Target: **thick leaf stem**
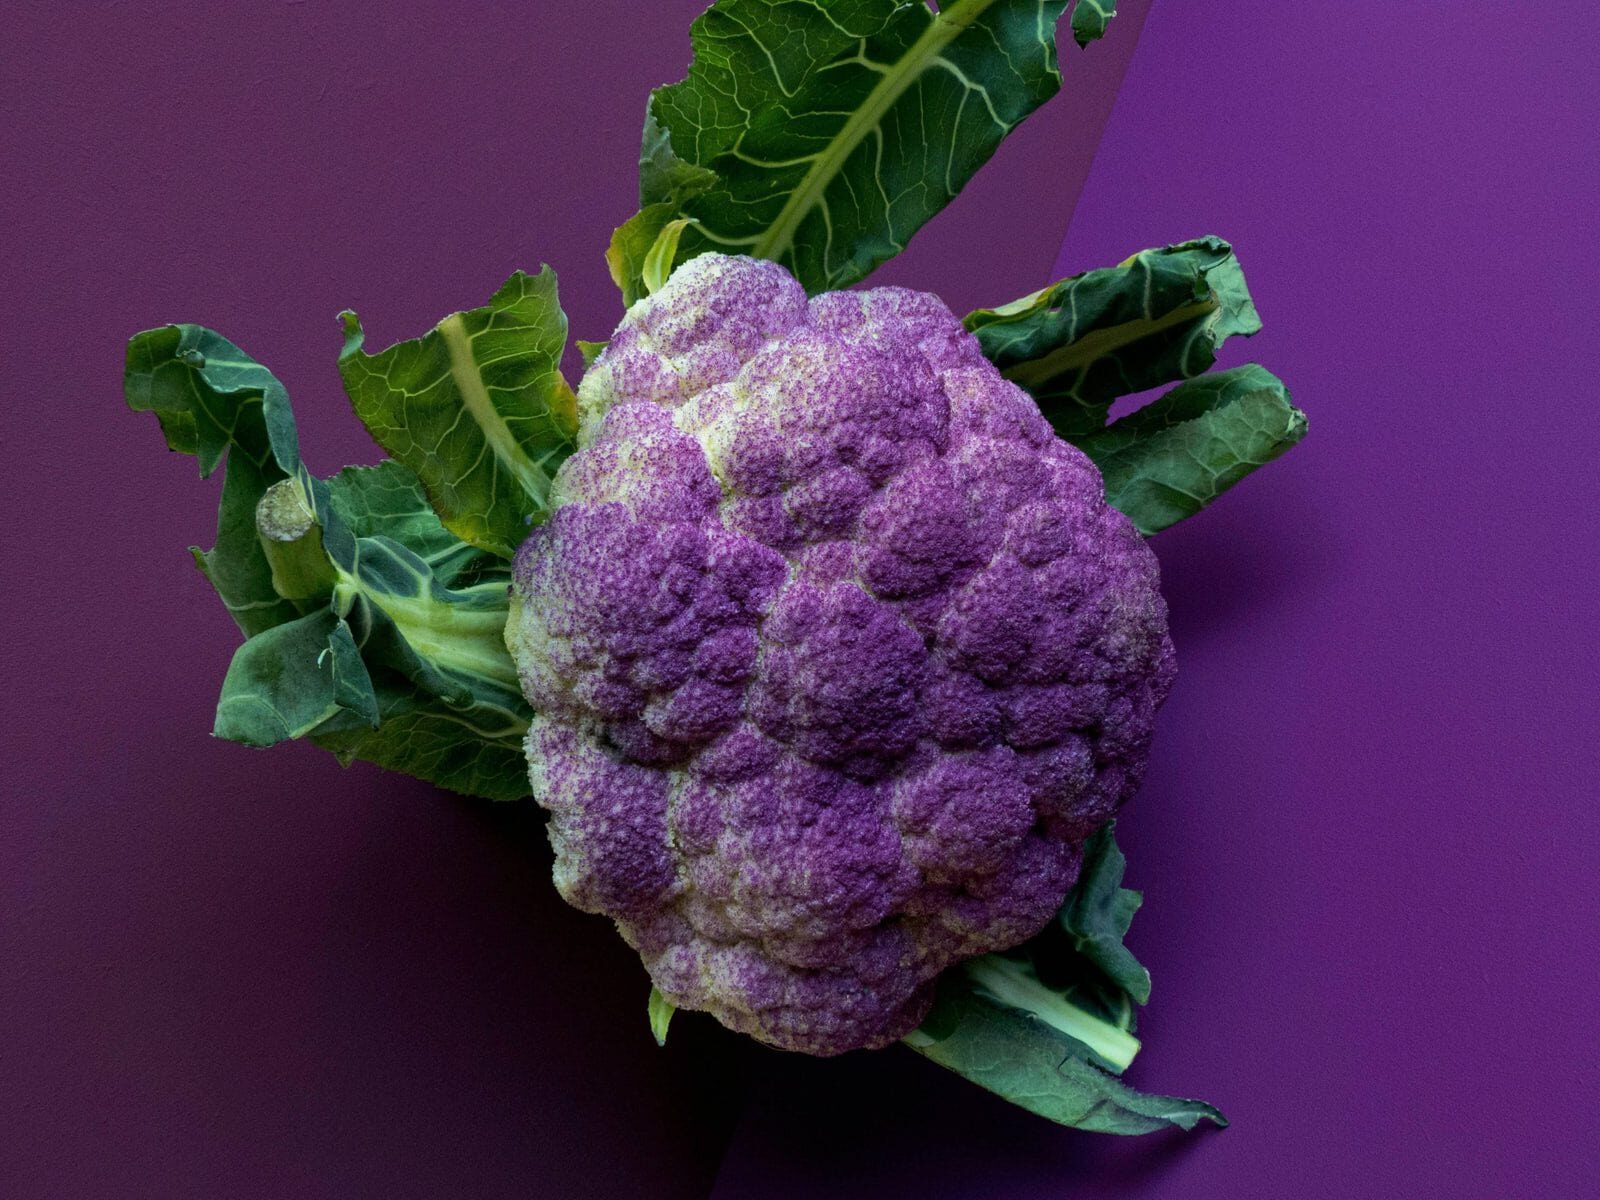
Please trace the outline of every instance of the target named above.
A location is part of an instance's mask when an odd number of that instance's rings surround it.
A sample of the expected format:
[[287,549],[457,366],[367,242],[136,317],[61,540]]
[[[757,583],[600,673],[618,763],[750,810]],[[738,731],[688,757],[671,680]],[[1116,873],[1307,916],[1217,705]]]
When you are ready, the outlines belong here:
[[255,516],[257,532],[271,571],[273,588],[286,599],[305,600],[330,596],[337,581],[337,574],[327,555],[310,501],[298,479],[291,477],[276,482],[265,490],[257,505]]
[[1002,1005],[1023,1011],[1084,1045],[1119,1074],[1132,1063],[1140,1048],[1140,1041],[1128,1032],[1073,1005],[1039,981],[1026,966],[999,955],[986,955],[966,963],[965,969],[980,991]]
[[518,676],[503,637],[509,610],[503,582],[472,589],[484,596],[485,604],[443,603],[425,594],[412,596],[366,588],[358,579],[341,574],[339,593],[346,598],[360,592],[392,620],[408,644],[435,667],[497,683],[514,690],[519,688]]
[[439,668],[491,681],[516,690],[518,678],[503,641],[508,609],[502,583],[483,585],[456,593],[456,602],[440,601],[420,581],[416,594],[368,586],[356,572],[347,571],[329,559],[310,499],[298,478],[289,478],[273,484],[263,494],[256,511],[257,530],[273,574],[273,586],[284,597],[301,601],[335,596],[337,612],[347,615],[357,596],[385,612],[414,651]]

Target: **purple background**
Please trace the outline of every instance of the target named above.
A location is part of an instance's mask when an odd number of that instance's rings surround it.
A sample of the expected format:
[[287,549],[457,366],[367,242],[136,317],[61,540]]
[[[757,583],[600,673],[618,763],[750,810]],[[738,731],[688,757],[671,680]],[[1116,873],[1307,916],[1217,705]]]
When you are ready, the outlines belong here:
[[[378,454],[347,408],[335,369],[340,308],[358,308],[376,345],[422,332],[448,310],[483,303],[514,267],[555,263],[575,336],[604,337],[621,312],[601,256],[612,227],[634,211],[639,126],[648,88],[683,76],[696,0],[642,6],[629,0],[473,5],[42,3],[9,6],[0,52],[4,341],[5,636],[0,642],[7,751],[0,759],[0,1197],[640,1196],[704,1198],[738,1109],[746,1070],[774,1059],[702,1019],[680,1020],[664,1053],[648,1037],[643,969],[602,920],[571,911],[555,895],[537,809],[476,804],[297,745],[263,755],[207,738],[217,689],[239,635],[182,548],[211,541],[219,481],[199,484],[192,460],[164,454],[153,419],[128,414],[120,398],[123,342],[133,331],[177,319],[219,328],[278,373],[294,397],[307,462],[321,474]],[[1068,62],[1074,91],[1028,125],[898,270],[969,305],[1024,292],[1044,279],[1138,32],[1138,20],[1121,20],[1114,40]]]
[[1116,1144],[1052,1131],[957,1094],[920,1061],[789,1067],[753,1091],[714,1200],[883,1197],[1231,1197],[1573,1197],[1598,1194],[1597,1060],[1600,683],[1595,502],[1600,448],[1596,379],[1598,39],[1591,6],[1465,3],[1155,2],[1055,270],[1063,274],[1117,261],[1140,247],[1214,231],[1234,241],[1267,328],[1249,343],[1228,344],[1224,365],[1258,359],[1283,376],[1310,417],[1308,440],[1208,511],[1156,539],[1181,667],[1145,788],[1118,825],[1144,905],[1129,941],[1155,978],[1135,1082],[1214,1100],[1235,1122],[1226,1132]]
[[[376,457],[339,394],[333,313],[352,304],[381,344],[485,298],[514,266],[555,263],[576,336],[602,336],[617,309],[598,251],[628,206],[639,113],[648,85],[681,75],[694,0],[578,4],[13,4],[0,57],[4,319],[5,720],[0,877],[0,1195],[17,1196],[639,1195],[697,1197],[1579,1196],[1595,1176],[1597,745],[1594,498],[1600,435],[1594,404],[1596,36],[1588,6],[1452,3],[1315,5],[1156,0],[1056,269],[1102,266],[1146,245],[1213,231],[1236,241],[1268,329],[1226,360],[1260,359],[1285,377],[1312,418],[1308,443],[1205,514],[1158,539],[1182,666],[1147,787],[1121,825],[1145,906],[1130,941],[1156,975],[1136,1082],[1215,1099],[1236,1122],[1225,1133],[1115,1141],[1062,1131],[1018,1114],[905,1052],[815,1062],[763,1052],[690,1018],[657,1053],[643,1030],[643,973],[601,923],[554,898],[541,828],[529,806],[480,806],[295,745],[260,755],[203,736],[235,631],[179,547],[210,539],[215,492],[119,401],[121,340],[169,319],[205,321],[237,339],[289,385],[314,470]],[[956,308],[1008,298],[1045,281],[1144,7],[1125,4],[1108,43],[1068,57],[1069,87],[886,276],[942,291]]]

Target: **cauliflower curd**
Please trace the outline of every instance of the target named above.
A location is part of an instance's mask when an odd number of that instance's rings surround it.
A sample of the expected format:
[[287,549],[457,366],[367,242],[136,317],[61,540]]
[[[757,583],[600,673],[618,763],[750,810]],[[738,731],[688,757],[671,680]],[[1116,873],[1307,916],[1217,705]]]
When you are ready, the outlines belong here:
[[948,309],[932,295],[890,287],[808,297],[776,263],[706,254],[680,267],[661,290],[631,309],[580,387],[581,446],[555,478],[554,512],[517,553],[508,642],[535,717],[526,743],[535,797],[550,812],[557,887],[571,904],[613,918],[666,998],[776,1046],[822,1055],[885,1044],[908,1033],[926,1014],[934,978],[955,962],[1027,940],[1052,918],[1078,873],[1081,843],[1134,792],[1175,666],[1154,558],[1127,518],[1104,503],[1100,475],[1083,453],[1056,438],[1029,395],[1003,378]]

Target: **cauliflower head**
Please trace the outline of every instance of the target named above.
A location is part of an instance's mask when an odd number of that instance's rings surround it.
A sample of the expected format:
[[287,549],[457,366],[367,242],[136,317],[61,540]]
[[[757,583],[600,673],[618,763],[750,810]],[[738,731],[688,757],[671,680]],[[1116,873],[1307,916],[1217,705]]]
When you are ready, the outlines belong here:
[[1126,518],[1103,502],[1101,477],[1083,453],[1057,439],[1028,394],[1002,377],[936,297],[893,287],[808,297],[774,262],[709,254],[693,259],[629,312],[579,388],[582,448],[559,469],[553,514],[518,551],[507,639],[535,718],[526,741],[534,794],[549,811],[557,887],[574,906],[612,917],[666,998],[776,1046],[823,1055],[886,1044],[915,1028],[927,1010],[934,978],[954,962],[1022,942],[1049,922],[1078,873],[1082,843],[1135,789],[1175,664],[1154,557]]

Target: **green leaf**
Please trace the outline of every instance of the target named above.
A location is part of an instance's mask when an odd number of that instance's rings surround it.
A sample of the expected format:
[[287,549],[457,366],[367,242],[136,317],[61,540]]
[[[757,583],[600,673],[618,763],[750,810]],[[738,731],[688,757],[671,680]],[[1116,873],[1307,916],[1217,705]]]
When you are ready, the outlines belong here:
[[172,448],[195,454],[211,446],[201,465],[229,461],[216,549],[206,556],[207,572],[249,636],[225,676],[215,733],[254,746],[305,736],[349,762],[357,757],[464,792],[500,800],[525,796],[528,784],[521,742],[531,718],[504,642],[510,569],[503,559],[462,541],[442,526],[415,475],[397,462],[346,470],[327,483],[312,477],[298,461],[292,412],[280,385],[227,341],[196,326],[172,326],[136,336],[129,349],[128,402],[137,411],[156,411]]
[[1228,1122],[1217,1109],[1201,1101],[1140,1093],[1086,1060],[1073,1040],[1023,1012],[990,1003],[954,973],[941,980],[933,1009],[925,1023],[905,1041],[921,1054],[1020,1107],[1058,1123],[1089,1131],[1133,1135],[1174,1127],[1190,1129],[1204,1119],[1224,1127]]
[[1271,372],[1255,364],[1194,378],[1078,444],[1095,461],[1105,479],[1106,501],[1127,515],[1142,533],[1153,534],[1195,513],[1250,472],[1286,452],[1304,437],[1307,427],[1305,415],[1292,405],[1287,389]]
[[1149,976],[1122,943],[1141,896],[1120,886],[1126,861],[1115,845],[1113,823],[1108,823],[1086,843],[1083,867],[1055,922],[1020,948],[971,960],[940,978],[935,1004],[926,1020],[904,1040],[922,1054],[1022,1107],[1063,1124],[1094,1131],[1139,1134],[1174,1125],[1188,1129],[1204,1118],[1226,1125],[1219,1111],[1203,1102],[1140,1094],[1114,1078],[1130,1065],[1140,1046],[1133,1036],[1135,1007],[1149,998]]
[[430,505],[421,484],[410,471],[389,459],[371,467],[347,467],[327,481],[329,503],[340,522],[357,538],[388,538],[425,561],[437,582],[450,587],[456,581],[487,569],[499,569],[499,563],[445,529]]
[[[310,673],[325,667],[323,648],[306,639],[283,640],[280,626],[244,643],[224,684],[217,733],[256,745],[306,735],[347,762],[358,758],[456,790],[493,799],[516,799],[529,793],[522,744],[530,718],[504,641],[510,575],[504,562],[452,538],[428,507],[420,485],[397,463],[375,468],[348,468],[329,485],[304,474],[277,486],[301,488],[313,517],[305,536],[325,555],[332,579],[321,615],[336,620],[333,636],[349,640],[371,701],[360,707],[318,688]],[[274,700],[272,708],[283,711],[296,695],[306,697],[299,722],[263,723],[243,737],[237,721],[225,726],[220,717],[240,709],[259,714],[263,675],[291,700]]]
[[246,636],[300,616],[300,610],[273,590],[270,566],[255,533],[255,507],[264,489],[298,469],[299,457],[293,420],[282,384],[222,336],[196,325],[172,325],[137,334],[128,345],[124,378],[125,400],[134,412],[154,412],[170,449],[197,457],[202,478],[208,477],[227,456],[227,467],[218,518],[217,540],[211,551],[190,548],[196,562]]
[[589,368],[609,344],[605,341],[591,341],[578,339],[575,343],[580,353],[585,371]]
[[684,230],[694,223],[689,219],[681,218],[669,222],[664,226],[644,260],[641,271],[641,278],[647,292],[653,293],[659,290],[670,276]]
[[683,160],[673,150],[670,136],[657,121],[654,114],[655,92],[646,107],[639,160],[640,182],[639,192],[641,208],[663,203],[676,207],[689,197],[699,194],[718,183],[715,171]]
[[232,447],[267,472],[275,469],[279,479],[299,467],[296,431],[286,392],[278,379],[222,336],[200,326],[184,324],[153,329],[131,339],[127,351],[124,382],[127,404],[135,411],[154,411],[171,449],[196,456],[202,478],[209,477]]
[[664,1046],[671,1020],[676,1011],[676,1007],[662,995],[658,989],[652,986],[647,1005],[649,1022],[652,1034],[658,1046]]
[[264,631],[246,641],[235,655],[225,677],[213,732],[219,737],[260,748],[307,735],[343,711],[372,728],[378,724],[377,698],[347,624],[327,608]]
[[625,306],[630,307],[650,292],[643,279],[646,260],[664,230],[677,216],[677,207],[669,203],[659,203],[646,206],[613,232],[606,254],[607,264],[612,278],[621,292]]
[[1142,902],[1142,893],[1121,887],[1127,861],[1114,841],[1114,820],[1097,829],[1086,844],[1079,877],[1058,916],[1059,923],[1071,939],[1077,952],[1104,972],[1108,979],[1142,1006],[1149,1001],[1151,982],[1149,974],[1123,943],[1125,937]]
[[1037,967],[1025,956],[989,954],[970,961],[963,968],[974,993],[998,1006],[1022,1011],[1069,1039],[1083,1056],[1115,1074],[1126,1070],[1138,1053],[1141,1045],[1120,1020],[1109,1019],[1095,1008],[1078,1004],[1072,987],[1050,987],[1040,978]]
[[[1116,268],[1085,273],[999,308],[975,311],[964,322],[1002,373],[1031,392],[1060,435],[1090,454],[1104,476],[1107,502],[1125,513],[1148,536],[1196,513],[1249,472],[1285,452],[1306,434],[1306,417],[1292,406],[1285,386],[1262,367],[1252,366],[1206,375],[1222,342],[1232,335],[1251,336],[1261,324],[1231,247],[1220,239],[1208,238],[1142,252]],[[1113,400],[1175,380],[1188,381],[1107,428],[1106,419]]]
[[1219,238],[1205,238],[1139,253],[1120,265],[1074,276],[999,308],[976,310],[964,322],[1003,374],[1029,391],[1062,437],[1074,441],[1103,427],[1114,399],[1201,374],[1214,363],[1217,349],[1230,335],[1251,336],[1262,326],[1231,247]]
[[385,675],[378,691],[379,726],[375,730],[348,719],[331,720],[317,731],[313,740],[345,763],[360,760],[432,783],[448,790],[495,801],[519,800],[530,795],[527,761],[522,746],[530,714],[509,697],[500,703],[460,706],[446,705],[429,696],[408,690],[402,681]]
[[[443,532],[413,486],[410,509],[403,508],[391,475],[404,469],[389,463],[386,469],[342,472],[338,480],[348,508],[358,490],[369,509],[384,499],[391,507],[380,533],[356,537],[340,522],[331,487],[312,480],[328,556],[339,576],[331,604],[351,625],[380,694],[378,729],[336,718],[316,731],[316,740],[346,760],[357,757],[461,791],[496,799],[518,798],[529,793],[522,741],[531,718],[503,637],[509,609],[509,568],[483,552],[454,550],[442,544]],[[411,545],[396,538],[411,528]]]
[[[938,11],[901,0],[719,0],[690,27],[695,57],[686,79],[652,93],[641,151],[641,212],[613,242],[637,254],[650,228],[658,232],[672,216],[692,217],[697,224],[683,235],[680,260],[712,249],[781,261],[811,293],[848,286],[903,249],[915,231],[947,204],[1018,123],[1060,88],[1054,27],[1070,0],[950,0]],[[1099,12],[1074,19],[1081,39],[1110,17],[1102,4]]]
[[339,362],[346,389],[358,416],[381,446],[420,479],[445,527],[464,541],[508,558],[546,512],[553,471],[573,448],[576,426],[576,397],[558,369],[567,334],[566,318],[559,305],[555,272],[545,266],[536,277],[516,271],[485,307],[446,316],[430,333],[370,356],[363,352],[364,332],[354,312],[342,314],[346,338]]
[[1075,40],[1081,48],[1105,35],[1111,20],[1116,14],[1116,8],[1114,3],[1108,5],[1104,0],[1079,0],[1071,19],[1071,27]]

